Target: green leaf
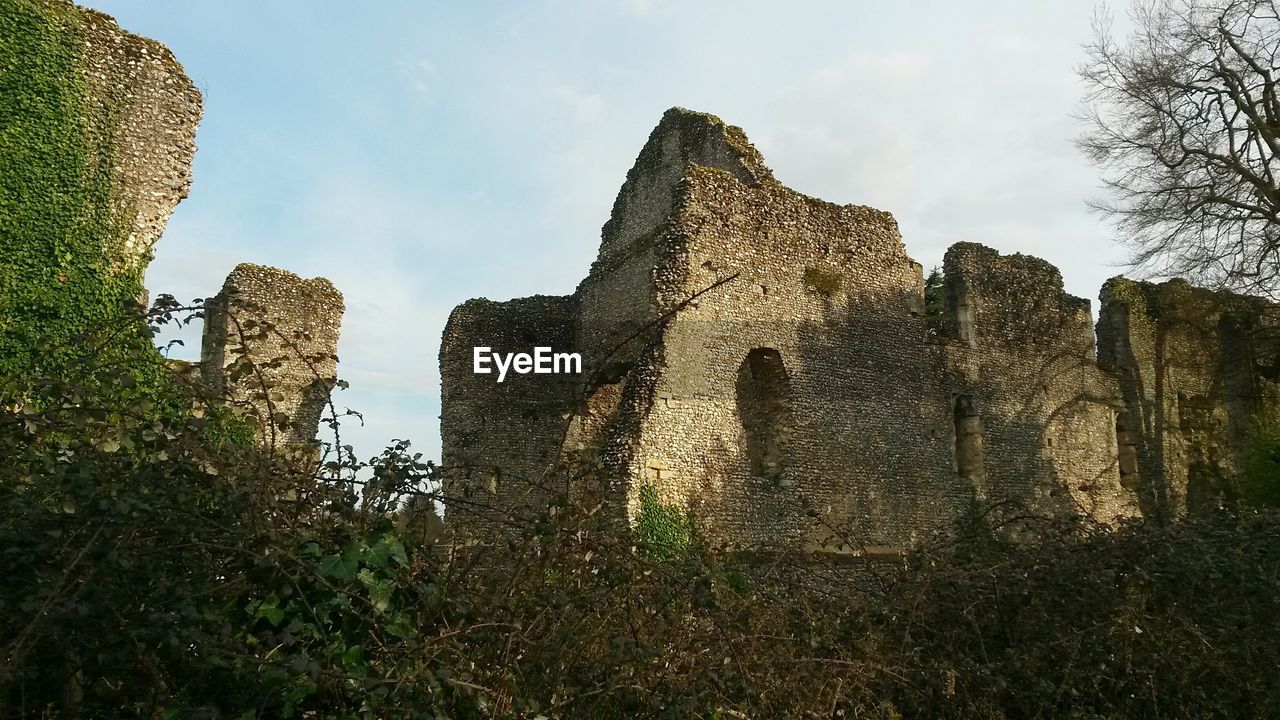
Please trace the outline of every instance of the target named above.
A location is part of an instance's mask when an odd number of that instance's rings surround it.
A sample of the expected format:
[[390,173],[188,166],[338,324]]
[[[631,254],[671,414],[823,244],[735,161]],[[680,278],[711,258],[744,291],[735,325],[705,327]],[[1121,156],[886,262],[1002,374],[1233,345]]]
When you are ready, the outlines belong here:
[[369,547],[365,554],[365,562],[374,567],[385,567],[389,558],[402,566],[406,566],[408,562],[407,555],[403,545],[394,534],[386,533],[377,542]]
[[367,664],[363,661],[362,652],[362,647],[359,645],[351,645],[344,650],[340,655],[340,659],[343,666],[348,672],[360,676],[365,676],[367,669]]
[[384,630],[391,635],[404,639],[411,639],[417,636],[417,630],[408,620],[403,614],[397,614],[384,626]]
[[359,572],[359,579],[368,591],[375,612],[382,613],[386,611],[389,606],[393,588],[392,584],[388,579],[376,577],[370,570],[366,569]]
[[273,593],[261,602],[258,606],[255,613],[255,618],[265,619],[273,626],[279,626],[283,619],[285,614],[283,609],[279,607],[279,597]]
[[349,581],[356,577],[359,564],[357,559],[345,555],[330,555],[321,559],[318,568],[319,572],[323,575],[344,581]]
[[408,566],[408,561],[407,554],[403,545],[398,538],[388,534],[384,540],[389,546],[391,556],[400,566]]

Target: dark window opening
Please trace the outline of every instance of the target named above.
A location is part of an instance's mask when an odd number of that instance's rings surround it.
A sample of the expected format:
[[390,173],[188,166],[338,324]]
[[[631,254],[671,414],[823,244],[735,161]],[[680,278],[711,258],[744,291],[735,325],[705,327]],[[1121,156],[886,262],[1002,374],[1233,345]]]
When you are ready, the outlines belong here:
[[960,395],[955,398],[954,409],[955,437],[955,454],[958,473],[963,478],[977,483],[984,479],[984,454],[983,445],[984,427],[973,397],[968,395]]
[[793,431],[790,383],[780,354],[772,348],[756,348],[750,352],[740,367],[737,380],[737,394],[739,413],[745,432],[748,458],[753,476],[777,482],[782,480],[786,469],[788,445]]
[[1115,430],[1118,455],[1117,459],[1121,486],[1132,489],[1137,487],[1139,481],[1136,440],[1136,436],[1131,427],[1127,411],[1118,411],[1115,416]]

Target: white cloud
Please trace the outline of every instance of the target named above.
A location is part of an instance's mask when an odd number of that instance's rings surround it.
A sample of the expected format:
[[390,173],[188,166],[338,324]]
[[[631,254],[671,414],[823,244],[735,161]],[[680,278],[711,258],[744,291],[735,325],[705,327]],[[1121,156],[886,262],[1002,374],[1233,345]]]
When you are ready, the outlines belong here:
[[563,103],[570,117],[577,122],[586,124],[598,122],[605,114],[605,104],[603,98],[598,94],[583,92],[567,86],[561,86],[556,89],[555,94]]
[[406,64],[402,67],[402,73],[408,81],[410,87],[426,101],[431,102],[435,100],[434,84],[438,71],[436,65],[430,60],[426,58],[421,58]]
[[655,4],[653,0],[622,0],[620,4],[625,11],[633,15],[641,17],[647,16],[653,11]]

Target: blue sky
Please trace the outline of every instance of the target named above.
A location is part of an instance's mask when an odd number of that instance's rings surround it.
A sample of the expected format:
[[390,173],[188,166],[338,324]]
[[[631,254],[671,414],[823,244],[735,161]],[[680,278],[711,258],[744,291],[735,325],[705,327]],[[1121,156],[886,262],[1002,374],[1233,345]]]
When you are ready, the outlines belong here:
[[149,289],[186,299],[214,294],[237,261],[255,262],[331,279],[346,297],[339,371],[352,385],[338,400],[365,414],[367,426],[347,432],[362,456],[374,455],[389,439],[406,437],[430,457],[438,456],[439,379],[436,353],[450,308],[469,298],[570,292],[587,271],[618,185],[662,111],[675,104],[714,113],[746,130],[782,182],[828,201],[864,203],[895,213],[910,255],[930,267],[953,241],[973,241],[1044,257],[1062,268],[1069,291],[1095,300],[1103,279],[1119,273],[1124,254],[1085,203],[1099,194],[1097,174],[1070,143],[1081,129],[1072,118],[1082,91],[1074,73],[1090,31],[1095,2],[686,2],[653,0],[450,3],[393,1],[371,3],[238,0],[88,0],[127,29],[168,44],[205,95],[192,193],[171,219],[146,278]]

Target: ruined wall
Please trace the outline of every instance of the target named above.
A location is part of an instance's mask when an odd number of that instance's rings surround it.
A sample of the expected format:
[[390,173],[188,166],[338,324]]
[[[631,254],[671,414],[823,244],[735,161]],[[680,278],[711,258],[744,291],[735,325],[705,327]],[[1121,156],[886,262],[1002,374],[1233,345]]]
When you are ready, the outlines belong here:
[[324,278],[305,279],[284,270],[242,263],[229,274],[220,293],[207,301],[200,364],[205,384],[215,396],[222,397],[254,418],[264,445],[280,448],[310,445],[316,437],[318,424],[327,406],[328,396],[336,381],[337,347],[344,305],[341,294]]
[[974,243],[959,243],[947,250],[944,266],[948,312],[942,344],[950,367],[949,388],[954,402],[968,403],[981,428],[984,459],[982,471],[969,477],[977,497],[991,502],[1011,497],[1029,500],[1028,507],[1046,512],[1076,511],[1106,523],[1137,513],[1136,495],[1120,483],[1115,421],[1120,402],[1117,384],[1097,367],[1089,301],[1065,294],[1059,270],[1041,259],[1018,254],[1006,256]]
[[[1106,291],[1099,328],[1105,363],[1097,362],[1089,301],[1065,294],[1059,270],[1041,260],[960,242],[946,253],[941,318],[927,317],[921,266],[908,257],[892,215],[871,208],[825,203],[779,185],[741,131],[712,116],[676,109],[663,116],[620,192],[591,273],[573,297],[464,304],[450,321],[442,357],[445,462],[558,479],[572,495],[575,468],[593,471],[609,517],[636,528],[651,502],[689,510],[704,538],[743,549],[795,543],[836,553],[899,546],[959,522],[978,504],[1011,500],[1030,512],[1079,514],[1108,524],[1149,511],[1139,491],[1201,460],[1150,441],[1152,407],[1167,417],[1171,395],[1150,389],[1168,363],[1168,323],[1117,305],[1118,292]],[[581,383],[529,375],[519,390],[496,388],[491,377],[471,375],[471,346],[495,344],[492,336],[511,337],[511,350],[572,341],[588,365]],[[1174,373],[1220,384],[1229,396],[1257,396],[1257,369],[1240,351],[1243,333],[1223,324],[1208,341],[1183,340]],[[1215,417],[1194,388],[1180,415],[1202,437]],[[501,509],[545,502],[548,496],[518,500],[492,483],[486,501]],[[1222,404],[1228,425],[1249,415],[1245,402]],[[469,520],[450,504],[454,527],[466,533]],[[642,328],[635,341],[610,357],[619,339]],[[1126,363],[1136,369],[1121,377],[1111,369]],[[558,410],[570,423],[548,423]]]
[[[725,277],[738,277],[679,312],[661,336],[662,362],[652,407],[645,409],[636,459],[629,467],[631,517],[639,513],[636,488],[651,484],[669,502],[694,509],[706,536],[731,544],[757,546],[799,539],[814,547],[846,544],[899,545],[958,521],[973,500],[1017,499],[1034,510],[1083,512],[1106,523],[1138,512],[1133,493],[1120,485],[1114,429],[1115,384],[1095,364],[1088,302],[1065,295],[1057,269],[1035,258],[1008,256],[974,244],[957,244],[946,257],[951,337],[929,339],[923,314],[921,267],[907,256],[892,216],[869,208],[823,203],[778,186],[748,188],[725,173],[698,168],[688,175],[675,225],[685,231],[678,283],[658,293],[674,304]],[[762,350],[783,370],[760,382]],[[963,468],[966,431],[979,444]]]
[[[189,189],[202,97],[171,52],[160,43],[125,32],[109,16],[60,0],[7,0],[0,12],[0,392],[23,393],[23,384],[44,374],[59,376],[81,371],[84,336],[105,338],[93,362],[124,365],[133,373],[136,391],[153,395],[173,392],[173,377],[186,387],[204,385],[249,410],[260,422],[264,443],[306,445],[314,438],[325,395],[332,386],[342,299],[326,280],[305,281],[284,271],[249,265],[236,267],[220,294],[208,303],[202,364],[166,361],[154,348],[152,335],[141,319],[124,311],[146,297],[142,276],[169,217]],[[241,347],[261,365],[253,377],[239,377],[233,369]],[[271,368],[264,365],[277,355],[286,359]]]
[[[474,300],[456,308],[447,325],[441,350],[443,462],[447,469],[446,493],[455,497],[453,514],[467,514],[479,537],[493,531],[494,518],[544,508],[547,498],[568,493],[581,500],[611,491],[595,482],[604,468],[613,477],[624,471],[635,451],[635,428],[653,386],[655,354],[661,354],[658,323],[666,309],[658,292],[675,270],[668,260],[677,243],[670,220],[685,170],[693,165],[718,167],[749,185],[774,183],[771,173],[741,131],[709,115],[676,109],[666,113],[642,150],[618,194],[611,217],[604,226],[599,256],[572,297],[534,297],[500,304]],[[558,380],[553,376],[509,376],[505,384],[472,372],[472,348],[480,344],[502,352],[528,352],[535,344],[582,353],[584,374]]]
[[82,9],[83,57],[81,71],[90,112],[107,120],[105,126],[90,131],[111,134],[98,140],[112,145],[113,216],[129,228],[114,257],[120,269],[141,269],[150,261],[152,250],[177,204],[188,195],[192,179],[191,168],[196,148],[195,131],[201,117],[201,96],[170,50],[160,43],[123,32],[109,15]]
[[[0,91],[0,381],[49,371],[75,351],[70,338],[118,320],[125,303],[143,298],[142,274],[154,244],[177,203],[188,193],[196,127],[200,116],[200,95],[171,53],[159,43],[122,31],[110,17],[58,0],[8,0],[0,17]],[[148,339],[129,332],[111,346],[111,351],[145,352]]]
[[1123,394],[1126,421],[1131,428],[1137,458],[1138,484],[1148,514],[1174,518],[1191,510],[1215,508],[1231,493],[1225,478],[1235,469],[1251,419],[1275,393],[1274,383],[1262,375],[1259,365],[1273,353],[1274,333],[1266,330],[1275,323],[1270,306],[1250,298],[1196,288],[1180,280],[1156,284],[1116,277],[1103,285],[1103,312],[1098,325],[1100,361],[1114,372]]
[[544,509],[548,500],[566,489],[564,478],[547,472],[558,456],[579,391],[579,375],[521,375],[510,372],[500,384],[496,374],[473,374],[473,346],[486,346],[497,352],[530,352],[535,345],[565,350],[575,347],[576,302],[570,297],[539,296],[500,303],[477,299],[456,307],[448,319],[440,351],[441,374],[448,379],[442,386],[442,416],[444,491],[450,500],[451,520],[471,526],[482,539],[504,525],[509,517]]
[[[589,274],[575,292],[581,311],[578,317],[580,345],[598,364],[609,363],[623,365],[633,362],[653,336],[643,331],[660,317],[655,272],[666,265],[660,258],[671,243],[669,222],[677,199],[677,186],[689,166],[719,167],[748,185],[773,184],[773,176],[739,128],[729,126],[713,116],[674,108],[665,113],[638,156],[615,200],[611,216],[603,228],[600,250]],[[640,336],[622,346],[627,339],[639,332]]]
[[[924,350],[925,325],[920,315],[921,270],[905,253],[893,217],[871,208],[828,204],[776,185],[752,187],[723,172],[698,167],[687,175],[676,223],[683,233],[682,250],[672,258],[682,266],[662,293],[669,307],[725,278],[738,276],[680,311],[662,335],[662,360],[653,403],[639,428],[639,450],[629,470],[631,515],[638,513],[638,488],[651,484],[666,502],[693,509],[705,535],[728,545],[758,546],[798,539],[812,545],[907,543],[913,534],[955,517],[968,504],[964,489],[952,473],[945,429],[946,404],[921,401],[941,379],[941,365]],[[770,454],[770,467],[762,467],[757,455]]]

